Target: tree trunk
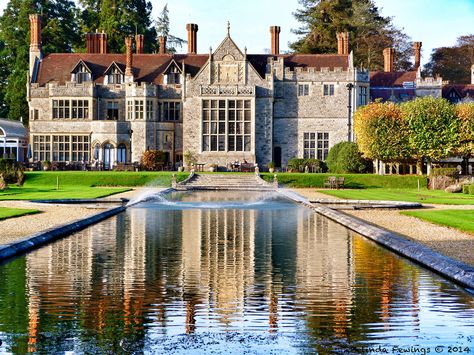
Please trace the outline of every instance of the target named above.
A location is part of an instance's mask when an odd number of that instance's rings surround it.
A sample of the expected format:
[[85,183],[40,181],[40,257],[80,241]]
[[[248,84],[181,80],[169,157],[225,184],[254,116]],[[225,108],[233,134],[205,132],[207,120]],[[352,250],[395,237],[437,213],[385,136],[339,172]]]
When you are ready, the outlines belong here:
[[400,164],[398,163],[395,164],[396,168],[396,174],[399,175],[400,173]]
[[378,166],[378,161],[379,163],[378,159],[376,159],[373,161],[373,165],[374,173],[378,175],[379,171]]
[[420,159],[417,159],[416,167],[416,171],[418,175],[423,175],[422,166],[423,165],[422,158],[418,158]]

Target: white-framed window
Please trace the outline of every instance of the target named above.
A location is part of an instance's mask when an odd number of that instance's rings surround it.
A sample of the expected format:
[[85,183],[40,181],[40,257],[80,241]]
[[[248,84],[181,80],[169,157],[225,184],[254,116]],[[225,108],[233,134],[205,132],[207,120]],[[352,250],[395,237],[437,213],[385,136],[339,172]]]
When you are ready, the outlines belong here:
[[30,120],[38,120],[39,118],[39,111],[38,109],[34,109],[30,111]]
[[127,159],[127,150],[125,144],[121,143],[123,144],[119,144],[117,148],[117,162],[120,163],[126,163]]
[[50,161],[51,159],[51,136],[47,135],[37,135],[33,136],[33,160],[36,161],[43,161],[47,160]]
[[87,82],[91,81],[91,74],[87,68],[83,63],[82,63],[77,66],[75,74],[76,78],[76,82],[80,84],[80,83]]
[[143,119],[144,117],[144,100],[135,100],[134,103],[134,118],[137,119]]
[[304,157],[305,159],[309,158],[321,160],[326,160],[329,150],[329,132],[304,132]]
[[298,84],[298,96],[308,96],[309,94],[309,84]]
[[134,116],[134,101],[132,100],[127,100],[127,118],[128,120],[132,120]]
[[181,74],[176,66],[172,66],[166,75],[166,84],[180,84],[180,78]]
[[107,83],[110,84],[121,84],[122,82],[122,74],[118,68],[114,66],[113,66],[107,75]]
[[368,102],[368,88],[364,86],[361,86],[359,89],[359,105],[366,105]]
[[72,136],[72,158],[71,160],[76,162],[89,161],[90,148],[89,141],[89,136],[74,136],[76,135]]
[[72,118],[75,119],[85,119],[89,118],[89,101],[87,100],[72,100]]
[[161,119],[164,121],[179,121],[181,118],[181,102],[179,101],[166,101],[161,104],[162,110]]
[[334,96],[334,84],[324,84],[323,87],[323,92],[324,96]]
[[146,99],[146,116],[147,120],[153,120],[154,116],[154,107],[153,100],[148,99],[147,101]]
[[54,135],[53,138],[53,156],[52,160],[55,161],[65,162],[70,161],[70,136],[62,135]]
[[53,108],[52,112],[53,114],[53,119],[65,119],[63,118],[69,119],[70,117],[70,100],[53,100],[52,104]]
[[251,100],[235,100],[202,100],[202,151],[251,151],[251,116]]

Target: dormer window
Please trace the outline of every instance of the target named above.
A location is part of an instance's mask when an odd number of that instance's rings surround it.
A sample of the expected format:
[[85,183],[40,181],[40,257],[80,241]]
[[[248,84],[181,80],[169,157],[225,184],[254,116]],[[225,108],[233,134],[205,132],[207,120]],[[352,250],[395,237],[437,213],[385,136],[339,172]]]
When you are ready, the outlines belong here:
[[180,84],[181,78],[181,71],[177,65],[173,60],[165,71],[164,76],[164,83],[166,84],[173,85]]
[[85,63],[81,60],[72,71],[72,81],[74,81],[79,84],[92,81],[92,77],[90,69],[89,69]]
[[123,77],[124,73],[123,72],[115,62],[113,62],[105,72],[105,77],[104,84],[122,84],[124,80],[123,81]]

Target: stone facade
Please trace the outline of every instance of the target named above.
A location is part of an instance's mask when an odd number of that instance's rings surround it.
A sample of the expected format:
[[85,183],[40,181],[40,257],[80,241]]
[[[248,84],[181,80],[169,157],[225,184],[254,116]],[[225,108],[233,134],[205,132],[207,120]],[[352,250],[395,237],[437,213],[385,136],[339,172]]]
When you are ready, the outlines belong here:
[[[184,152],[195,153],[199,163],[225,166],[236,161],[254,162],[263,165],[273,161],[279,166],[284,166],[293,157],[311,157],[325,159],[329,148],[339,142],[353,139],[351,128],[351,112],[368,101],[369,81],[368,72],[354,68],[352,56],[344,54],[332,55],[248,55],[237,46],[228,33],[219,47],[206,55],[133,54],[119,55],[102,53],[49,55],[32,63],[31,76],[28,85],[28,99],[30,110],[30,130],[34,160],[102,161],[109,169],[118,162],[127,163],[139,161],[145,150],[164,150],[172,167],[182,164]],[[78,140],[87,142],[79,148],[74,142]],[[127,51],[132,50],[128,40]]]

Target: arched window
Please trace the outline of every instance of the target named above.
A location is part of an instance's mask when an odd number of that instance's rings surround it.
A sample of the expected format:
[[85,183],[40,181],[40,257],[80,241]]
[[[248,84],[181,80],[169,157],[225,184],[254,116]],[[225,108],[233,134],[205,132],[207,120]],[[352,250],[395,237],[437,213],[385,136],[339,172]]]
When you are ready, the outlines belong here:
[[112,144],[107,143],[107,144],[104,145],[103,150],[103,157],[104,169],[106,169],[107,170],[112,168],[113,167],[114,157],[114,151],[113,153],[114,148]]
[[117,162],[120,163],[126,163],[127,159],[127,153],[125,144],[120,144],[117,149]]

